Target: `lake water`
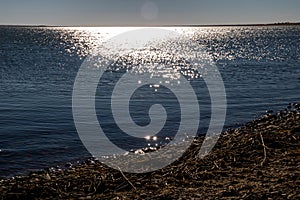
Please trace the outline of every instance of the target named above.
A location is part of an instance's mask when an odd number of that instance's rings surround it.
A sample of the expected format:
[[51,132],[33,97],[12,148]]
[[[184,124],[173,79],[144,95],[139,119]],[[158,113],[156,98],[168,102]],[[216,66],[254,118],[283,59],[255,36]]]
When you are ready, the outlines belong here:
[[[91,156],[85,148],[80,140],[75,127],[72,112],[72,95],[75,78],[82,63],[88,54],[89,50],[96,47],[108,38],[125,31],[132,30],[128,28],[82,28],[72,27],[68,28],[56,27],[2,27],[0,29],[0,177],[7,177],[45,168],[64,164],[69,161],[83,160]],[[269,27],[242,27],[172,28],[182,33],[186,42],[192,41],[205,49],[214,61],[222,76],[226,90],[227,104],[226,120],[224,128],[236,127],[261,115],[267,110],[279,111],[285,108],[289,102],[300,102],[300,26],[271,26]],[[205,133],[210,119],[210,100],[208,92],[201,78],[190,77],[190,81],[199,86],[199,103],[201,112],[200,125],[198,133]],[[147,101],[137,97],[136,104],[133,108],[137,112],[133,117],[138,125],[147,125],[149,119],[144,112],[143,105],[155,102],[162,103],[173,96],[166,90],[161,89],[155,97]],[[145,146],[143,142],[128,141],[119,135],[112,135],[112,139],[128,150]],[[96,104],[98,110],[105,110],[99,117],[112,133],[116,131],[109,117],[105,117],[109,109],[100,99]],[[118,75],[115,69],[105,79],[107,85],[97,87],[102,97],[106,95],[111,81]],[[178,127],[178,117],[171,118],[165,130],[173,137]],[[176,107],[176,101],[171,101],[166,106],[167,112],[172,112]],[[148,95],[144,90],[139,96]],[[141,59],[148,57],[145,52]],[[170,116],[178,115],[175,111]],[[186,67],[177,63],[179,67]],[[164,137],[170,136],[166,133]]]

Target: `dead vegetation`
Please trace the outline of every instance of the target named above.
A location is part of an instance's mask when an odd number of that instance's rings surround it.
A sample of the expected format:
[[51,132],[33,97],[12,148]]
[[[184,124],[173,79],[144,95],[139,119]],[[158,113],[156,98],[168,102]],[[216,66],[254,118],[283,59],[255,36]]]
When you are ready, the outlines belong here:
[[96,161],[90,160],[80,165],[63,170],[36,172],[24,177],[18,177],[0,181],[0,199],[92,199],[96,198],[105,199],[214,199],[222,198],[227,199],[300,199],[300,115],[299,110],[291,110],[273,114],[269,114],[246,124],[242,127],[235,129],[230,129],[223,133],[212,152],[201,160],[197,155],[203,140],[203,137],[196,138],[192,146],[181,158],[171,165],[155,172],[143,174],[130,174],[111,169]]

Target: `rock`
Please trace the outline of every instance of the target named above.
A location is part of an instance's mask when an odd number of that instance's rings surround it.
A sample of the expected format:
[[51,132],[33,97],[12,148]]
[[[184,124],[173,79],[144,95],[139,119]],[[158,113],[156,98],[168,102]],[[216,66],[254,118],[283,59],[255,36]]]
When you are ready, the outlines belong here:
[[295,109],[300,110],[300,101],[299,103],[295,103],[294,105]]
[[47,180],[51,180],[51,178],[49,174],[47,173],[45,173],[43,177],[43,178]]
[[66,166],[64,167],[69,168],[73,166],[72,163],[68,162],[68,163],[64,165]]

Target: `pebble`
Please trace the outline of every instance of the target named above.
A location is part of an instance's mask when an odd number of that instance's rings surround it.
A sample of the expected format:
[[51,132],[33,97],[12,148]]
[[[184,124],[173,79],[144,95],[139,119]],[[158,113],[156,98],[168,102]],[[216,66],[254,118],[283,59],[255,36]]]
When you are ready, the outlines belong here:
[[47,173],[45,174],[44,175],[44,179],[49,180],[51,180],[51,178],[49,174]]
[[69,168],[73,166],[72,163],[68,162],[68,163],[64,165],[66,166],[64,167]]

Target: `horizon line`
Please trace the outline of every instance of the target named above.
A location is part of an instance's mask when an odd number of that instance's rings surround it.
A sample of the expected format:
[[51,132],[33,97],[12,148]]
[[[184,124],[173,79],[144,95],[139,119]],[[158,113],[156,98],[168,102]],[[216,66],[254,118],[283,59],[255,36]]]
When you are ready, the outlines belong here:
[[55,25],[35,24],[0,24],[0,26],[21,27],[220,27],[239,26],[276,26],[295,25],[300,25],[300,22],[278,22],[276,23],[252,23],[246,24],[248,23],[242,24],[244,23],[232,24],[168,24],[164,25],[160,24],[146,25],[139,24],[133,25],[111,25],[107,24],[99,25]]

